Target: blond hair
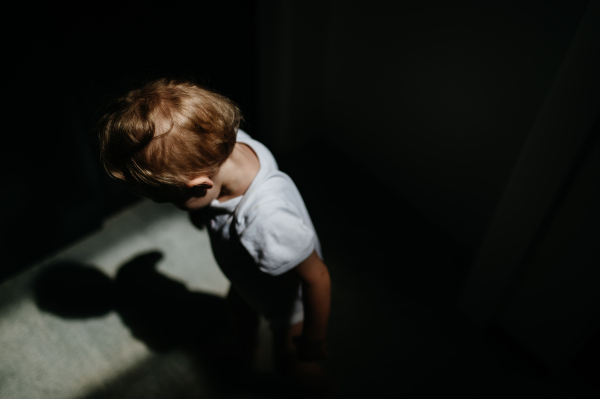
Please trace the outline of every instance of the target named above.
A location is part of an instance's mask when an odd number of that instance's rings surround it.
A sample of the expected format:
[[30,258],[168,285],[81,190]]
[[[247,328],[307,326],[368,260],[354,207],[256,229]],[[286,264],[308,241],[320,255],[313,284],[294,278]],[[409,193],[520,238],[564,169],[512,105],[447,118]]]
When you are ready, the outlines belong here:
[[200,176],[213,177],[232,152],[236,141],[237,131],[242,118],[238,107],[229,99],[188,81],[162,78],[151,82],[111,101],[98,124],[102,164],[110,176],[126,183],[131,190],[145,197],[167,197],[174,194],[180,194],[190,180]]

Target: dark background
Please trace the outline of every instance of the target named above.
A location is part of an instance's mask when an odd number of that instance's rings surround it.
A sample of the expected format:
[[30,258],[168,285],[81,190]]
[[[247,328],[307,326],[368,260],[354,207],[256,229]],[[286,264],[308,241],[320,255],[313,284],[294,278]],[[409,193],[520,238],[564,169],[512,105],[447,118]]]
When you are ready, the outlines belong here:
[[[305,196],[311,214],[328,215],[331,200],[315,187],[328,187],[360,231],[364,221],[382,210],[417,221],[458,258],[456,290],[498,292],[496,302],[483,311],[542,363],[563,365],[576,354],[598,353],[598,263],[598,176],[593,162],[598,144],[597,101],[598,81],[581,60],[581,74],[575,67],[563,72],[586,9],[596,2],[583,0],[411,1],[227,1],[21,3],[7,7],[4,28],[5,110],[1,161],[2,184],[0,209],[2,265],[0,279],[5,280],[84,235],[101,228],[104,219],[139,200],[107,177],[99,162],[93,127],[101,104],[116,91],[143,78],[166,74],[193,78],[239,103],[246,120],[242,128],[272,149],[283,170],[290,173]],[[376,233],[401,239],[410,229],[383,224]],[[553,339],[563,339],[567,347],[552,353]],[[560,161],[561,142],[567,143],[573,138],[573,149],[564,147],[564,161]],[[559,328],[564,334],[550,334],[542,345],[537,338]],[[516,273],[503,276],[494,271],[516,269]],[[566,75],[583,79],[570,85]],[[535,196],[549,201],[536,207]],[[548,141],[539,138],[547,125]],[[573,102],[577,109],[559,106]]]
[[51,5],[41,2],[28,3],[7,14],[9,55],[5,61],[7,83],[12,89],[6,100],[10,107],[7,113],[9,124],[2,147],[2,201],[1,210],[3,266],[0,275],[2,279],[22,270],[35,261],[100,227],[103,219],[138,199],[107,177],[99,161],[96,138],[92,129],[98,118],[99,107],[115,93],[146,78],[166,75],[191,78],[233,99],[242,109],[249,131],[254,131],[255,109],[255,55],[256,3],[251,1],[216,1],[132,2],[108,1],[87,3],[65,2]]

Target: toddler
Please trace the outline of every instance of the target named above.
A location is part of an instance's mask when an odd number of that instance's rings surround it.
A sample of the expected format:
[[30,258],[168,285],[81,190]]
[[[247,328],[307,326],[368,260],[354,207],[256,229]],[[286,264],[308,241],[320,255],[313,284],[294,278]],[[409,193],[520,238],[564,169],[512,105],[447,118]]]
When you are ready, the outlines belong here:
[[239,128],[241,117],[239,109],[228,99],[191,82],[159,78],[110,102],[98,126],[102,161],[109,175],[125,183],[134,193],[157,202],[171,202],[181,210],[188,211],[193,224],[206,226],[215,258],[221,270],[231,283],[227,299],[236,333],[235,350],[252,356],[255,350],[259,314],[268,321],[273,334],[273,360],[275,370],[304,389],[328,392],[330,385],[320,361],[327,358],[326,338],[330,306],[331,285],[329,272],[322,259],[320,243],[300,193],[289,176],[279,170],[276,161],[268,149]]

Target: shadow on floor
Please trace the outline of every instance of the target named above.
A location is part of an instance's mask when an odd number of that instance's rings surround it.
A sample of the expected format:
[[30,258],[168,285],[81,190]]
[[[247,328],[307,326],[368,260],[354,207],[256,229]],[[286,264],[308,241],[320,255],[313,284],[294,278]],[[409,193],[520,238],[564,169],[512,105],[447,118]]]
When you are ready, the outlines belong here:
[[[178,360],[192,364],[191,368],[203,373],[198,379],[210,381],[212,391],[225,395],[243,392],[258,394],[262,397],[277,397],[277,393],[286,383],[274,377],[253,375],[250,370],[251,366],[248,360],[241,359],[230,351],[232,328],[227,315],[226,301],[218,296],[190,291],[181,283],[164,276],[156,270],[156,264],[164,257],[159,251],[151,251],[137,256],[120,267],[114,280],[95,267],[72,262],[61,262],[50,265],[37,277],[34,288],[35,302],[40,309],[66,319],[83,319],[105,315],[111,311],[116,311],[133,336],[144,343],[154,353],[160,355],[163,360],[151,359],[94,394],[85,397],[91,398],[138,397],[130,392],[136,385],[140,393],[139,397],[148,397],[152,384],[135,384],[154,374],[182,354],[186,360]],[[199,392],[191,392],[182,381],[167,381],[161,391],[173,398],[198,397]]]

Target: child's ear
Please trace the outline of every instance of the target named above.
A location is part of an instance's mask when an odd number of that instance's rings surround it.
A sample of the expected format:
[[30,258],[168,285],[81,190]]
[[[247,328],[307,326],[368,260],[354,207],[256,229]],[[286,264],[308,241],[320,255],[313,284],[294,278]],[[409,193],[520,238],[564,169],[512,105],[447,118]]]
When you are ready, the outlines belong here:
[[190,188],[197,186],[200,186],[205,188],[210,189],[214,186],[214,184],[211,179],[205,176],[201,176],[194,179],[188,182],[187,186]]

